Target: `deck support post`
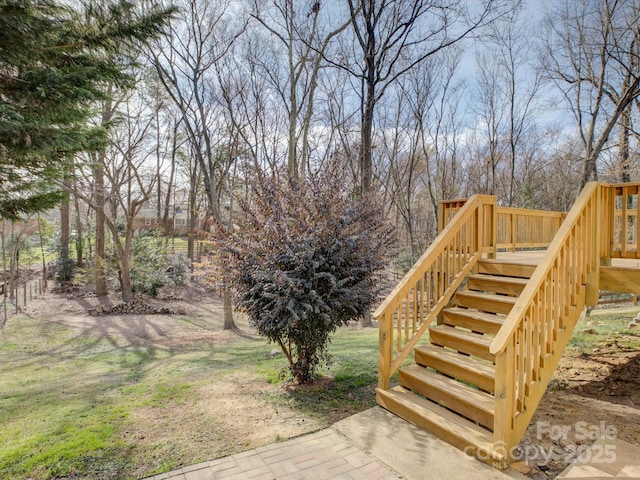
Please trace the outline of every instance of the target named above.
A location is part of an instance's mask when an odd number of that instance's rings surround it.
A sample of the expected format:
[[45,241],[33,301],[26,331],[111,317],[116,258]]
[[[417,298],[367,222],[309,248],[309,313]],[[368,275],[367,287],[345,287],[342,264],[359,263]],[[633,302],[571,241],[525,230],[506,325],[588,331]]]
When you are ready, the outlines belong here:
[[592,251],[587,254],[591,255],[592,268],[591,272],[587,274],[587,281],[585,293],[585,306],[593,308],[598,304],[599,299],[600,269],[601,263],[600,259],[601,251],[603,217],[602,212],[602,187],[598,184],[594,199],[594,204],[592,208],[592,223],[593,232],[591,249]]
[[513,461],[513,459],[508,457],[513,456],[512,447],[513,417],[515,410],[515,389],[514,378],[509,376],[508,373],[513,367],[510,368],[507,364],[508,360],[513,355],[513,345],[508,344],[505,351],[496,354],[495,361],[495,397],[493,439],[493,449],[503,454],[507,461]]
[[480,200],[481,204],[479,209],[479,213],[478,244],[479,250],[487,253],[487,258],[492,259],[496,259],[497,247],[497,197],[492,195],[481,195]]
[[390,368],[393,352],[393,346],[392,341],[393,335],[389,328],[393,329],[393,322],[388,322],[386,317],[393,314],[392,312],[388,313],[386,312],[379,322],[379,357],[378,380],[378,388],[385,390],[389,390],[390,386],[390,377],[391,375]]

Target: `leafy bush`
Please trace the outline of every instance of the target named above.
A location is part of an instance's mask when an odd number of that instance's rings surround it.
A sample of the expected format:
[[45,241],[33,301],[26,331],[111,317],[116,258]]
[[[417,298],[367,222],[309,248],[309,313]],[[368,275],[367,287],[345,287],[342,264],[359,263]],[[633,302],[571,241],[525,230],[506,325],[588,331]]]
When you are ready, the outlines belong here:
[[181,253],[174,256],[170,267],[168,272],[168,276],[171,281],[176,285],[181,286],[185,284],[185,274],[187,270],[187,265],[185,259]]
[[392,228],[384,221],[383,210],[368,198],[356,201],[337,176],[326,176],[313,182],[262,185],[256,189],[251,204],[243,206],[243,214],[237,221],[237,228],[231,231],[219,229],[220,255],[230,282],[236,290],[239,309],[247,313],[259,333],[280,346],[289,362],[289,367],[294,379],[301,383],[311,380],[320,365],[329,360],[327,350],[331,334],[339,327],[362,317],[377,298],[376,273],[386,266],[390,247],[394,240]]
[[132,247],[132,265],[131,272],[133,292],[136,293],[149,295],[155,298],[158,294],[159,289],[165,284],[166,278],[166,271],[169,265],[167,257],[167,248],[165,243],[165,239],[161,236],[159,231],[153,230],[142,231],[134,237]]

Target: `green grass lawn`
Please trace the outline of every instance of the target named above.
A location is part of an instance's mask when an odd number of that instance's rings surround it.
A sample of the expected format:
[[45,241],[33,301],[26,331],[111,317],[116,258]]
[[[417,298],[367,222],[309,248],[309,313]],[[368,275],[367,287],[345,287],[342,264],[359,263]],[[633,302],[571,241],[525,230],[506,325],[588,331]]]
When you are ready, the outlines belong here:
[[[334,335],[330,350],[335,363],[322,374],[333,376],[334,380],[311,388],[285,389],[280,373],[287,363],[281,355],[271,360],[269,353],[273,347],[264,340],[236,337],[219,345],[199,342],[164,348],[134,346],[113,335],[88,335],[68,326],[22,315],[11,318],[0,334],[0,479],[92,478],[101,479],[135,478],[158,473],[184,464],[211,459],[212,450],[203,451],[196,441],[162,447],[144,447],[127,433],[134,430],[139,413],[148,410],[171,417],[173,408],[188,412],[193,402],[202,401],[202,391],[218,381],[239,373],[276,388],[264,389],[264,403],[294,409],[327,425],[336,419],[373,406],[377,364],[377,329],[341,329]],[[201,418],[198,429],[215,429],[217,418]],[[220,452],[233,453],[244,446],[227,445]],[[176,318],[175,322],[194,323],[190,318]],[[176,424],[176,432],[186,426]],[[219,442],[226,442],[223,434]]]
[[618,307],[616,308],[601,308],[593,310],[589,316],[583,316],[576,326],[568,345],[567,351],[575,353],[591,352],[594,348],[611,347],[634,350],[640,349],[640,326],[629,330],[628,325],[639,311],[639,307]]

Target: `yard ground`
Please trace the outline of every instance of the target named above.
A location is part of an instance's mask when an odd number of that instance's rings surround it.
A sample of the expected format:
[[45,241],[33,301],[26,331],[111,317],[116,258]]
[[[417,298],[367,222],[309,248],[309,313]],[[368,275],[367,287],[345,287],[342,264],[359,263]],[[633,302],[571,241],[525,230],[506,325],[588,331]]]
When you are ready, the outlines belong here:
[[[287,364],[281,355],[270,355],[274,346],[257,336],[241,316],[237,316],[237,332],[222,331],[221,306],[205,291],[167,293],[158,303],[184,313],[176,315],[89,316],[86,310],[98,303],[95,297],[77,294],[47,294],[45,299],[32,302],[22,315],[10,317],[0,337],[0,478],[22,479],[33,478],[101,479],[138,478],[238,452],[320,429],[342,418],[373,406],[377,364],[377,329],[344,328],[338,331],[330,348],[335,362],[322,381],[310,387],[292,388],[278,375]],[[616,438],[640,445],[640,332],[625,327],[639,309],[595,310],[590,319],[582,321],[521,446],[529,453],[528,476],[537,479],[554,478],[576,454],[578,447],[594,442],[580,433],[582,426],[604,425],[614,427]],[[570,428],[565,436],[553,435],[557,426]],[[541,453],[553,448],[553,459],[547,463]]]
[[[640,446],[640,325],[631,330],[626,327],[640,310],[640,307],[598,308],[587,318],[581,319],[564,354],[542,401],[520,445],[523,455],[529,458],[529,477],[538,480],[554,478],[573,461],[589,461],[587,449],[600,434]],[[602,461],[606,461],[609,452],[594,452],[602,455]]]

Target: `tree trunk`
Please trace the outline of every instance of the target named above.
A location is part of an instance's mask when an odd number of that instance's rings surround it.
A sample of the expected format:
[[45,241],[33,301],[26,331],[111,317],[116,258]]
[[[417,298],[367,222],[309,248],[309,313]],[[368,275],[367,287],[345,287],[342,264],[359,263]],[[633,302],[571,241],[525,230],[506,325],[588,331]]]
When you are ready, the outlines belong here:
[[619,125],[620,133],[619,156],[620,176],[621,182],[626,183],[631,181],[629,149],[630,133],[630,120],[631,108],[629,107],[620,115],[620,127]]
[[230,294],[226,289],[223,293],[223,300],[224,322],[224,330],[235,330],[236,326],[233,317],[233,310],[232,299]]
[[362,117],[362,124],[361,169],[361,190],[362,195],[366,195],[371,190],[373,177],[372,154],[373,142],[372,138],[373,130],[373,122],[375,103],[375,85],[368,82],[364,109]]
[[[15,223],[13,220],[11,223],[11,233],[9,245],[10,249],[9,270],[9,296],[12,300],[14,298],[15,284],[14,268],[13,255],[13,249],[14,237]],[[4,240],[4,234],[3,237]]]
[[76,239],[75,243],[76,251],[76,257],[77,267],[84,267],[83,248],[83,230],[82,221],[78,197],[74,195],[74,203],[76,218]]
[[3,293],[3,320],[1,325],[3,327],[6,322],[7,316],[7,308],[8,288],[6,274],[6,263],[5,240],[5,223],[3,218],[2,223],[1,245],[2,257],[2,271]]
[[62,283],[69,281],[71,276],[71,267],[69,255],[70,227],[70,204],[68,200],[64,200],[60,206],[60,244],[58,268],[58,280]]
[[[289,179],[297,180],[299,176],[299,169],[297,155],[297,118],[298,114],[297,107],[296,85],[292,78],[290,78],[290,84],[289,103],[290,101],[288,140],[287,167]],[[290,58],[290,64],[292,61],[291,56],[292,58],[291,45],[289,54]]]
[[102,165],[104,158],[104,152],[101,152],[99,161],[93,168],[95,194],[96,212],[95,239],[95,274],[96,296],[107,296],[106,268],[105,237],[105,208],[106,206],[104,184],[104,171]]
[[[365,61],[367,65],[366,92],[364,109],[362,117],[361,134],[362,139],[361,152],[361,193],[363,196],[368,194],[372,187],[373,170],[372,149],[373,122],[375,103],[375,36],[373,32],[370,33]],[[371,313],[368,309],[363,316],[360,323],[362,327],[372,327],[372,322]]]
[[[47,286],[47,267],[45,255],[43,235],[42,232],[42,226],[39,213],[37,214],[38,230],[40,239],[40,243],[42,264],[42,277],[43,287],[46,292]],[[4,254],[4,247],[3,252]],[[3,236],[4,239],[4,233]]]

